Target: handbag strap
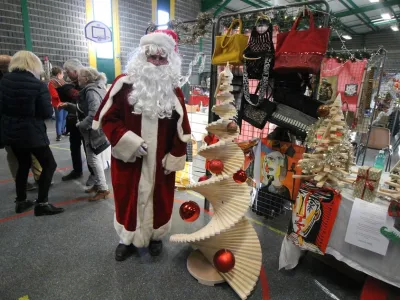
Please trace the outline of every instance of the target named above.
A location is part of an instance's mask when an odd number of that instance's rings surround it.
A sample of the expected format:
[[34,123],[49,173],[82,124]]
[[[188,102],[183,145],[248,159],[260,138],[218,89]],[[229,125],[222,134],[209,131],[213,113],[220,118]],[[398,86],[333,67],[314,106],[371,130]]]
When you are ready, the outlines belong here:
[[[309,16],[310,26],[310,30],[314,30],[315,28],[313,13],[309,10],[307,9],[304,11],[306,12],[305,15],[308,14]],[[303,14],[301,14],[296,20],[293,25],[291,29],[291,31],[296,31],[301,19],[303,18]]]
[[262,102],[266,93],[267,88],[269,79],[269,71],[272,59],[266,55],[265,59],[263,73],[262,78],[259,83],[260,91],[257,104],[253,104],[250,99],[249,85],[248,72],[247,74],[246,64],[243,65],[243,94],[245,99],[250,105],[258,107]]
[[[223,38],[221,42],[221,48],[225,49],[232,40],[232,36],[228,36],[232,32],[233,26],[237,23],[239,23],[239,33],[243,32],[242,31],[243,23],[242,25],[242,21],[239,17],[239,19],[234,19],[232,22],[225,35],[223,35]],[[225,40],[226,40],[227,36],[228,37],[228,42],[224,44]]]

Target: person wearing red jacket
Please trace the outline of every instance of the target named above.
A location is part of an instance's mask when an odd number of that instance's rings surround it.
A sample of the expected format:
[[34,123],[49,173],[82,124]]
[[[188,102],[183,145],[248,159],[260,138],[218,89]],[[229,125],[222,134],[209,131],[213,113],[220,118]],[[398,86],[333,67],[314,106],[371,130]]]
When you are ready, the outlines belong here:
[[60,98],[56,89],[60,87],[65,84],[63,77],[63,69],[57,66],[52,68],[51,73],[52,76],[48,85],[49,93],[50,91],[52,105],[54,109],[56,121],[56,135],[57,133],[56,141],[60,141],[62,136],[65,132],[66,127],[66,123],[67,111],[59,107],[60,103],[61,103]]
[[115,255],[117,261],[125,260],[137,248],[148,247],[151,255],[158,256],[162,250],[162,237],[168,233],[171,223],[171,218],[174,201],[175,179],[175,172],[184,169],[186,160],[186,144],[191,138],[191,132],[182,91],[178,86],[181,73],[181,59],[176,51],[177,39],[176,33],[170,30],[163,30],[146,35],[140,39],[140,46],[135,52],[127,66],[127,73],[117,78],[103,101],[93,121],[93,131],[102,128],[112,146],[112,156],[111,171],[116,211],[115,213],[114,226],[120,239]]

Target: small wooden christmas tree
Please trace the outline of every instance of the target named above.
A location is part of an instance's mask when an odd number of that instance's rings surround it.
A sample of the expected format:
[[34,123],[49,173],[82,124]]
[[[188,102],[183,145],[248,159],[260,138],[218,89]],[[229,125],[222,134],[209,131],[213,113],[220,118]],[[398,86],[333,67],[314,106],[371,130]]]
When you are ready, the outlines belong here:
[[344,115],[342,111],[342,103],[340,93],[331,105],[321,105],[318,111],[320,117],[318,121],[310,127],[307,137],[306,143],[311,152],[304,154],[303,159],[299,161],[299,165],[302,169],[303,175],[299,175],[294,177],[311,179],[317,181],[317,187],[329,186],[338,187],[348,174],[353,163],[352,147],[349,137],[349,129],[344,119]]
[[400,161],[396,163],[396,164],[392,169],[390,173],[390,180],[385,182],[388,186],[392,188],[393,189],[382,189],[384,188],[379,189],[379,194],[386,196],[395,200],[400,200]]

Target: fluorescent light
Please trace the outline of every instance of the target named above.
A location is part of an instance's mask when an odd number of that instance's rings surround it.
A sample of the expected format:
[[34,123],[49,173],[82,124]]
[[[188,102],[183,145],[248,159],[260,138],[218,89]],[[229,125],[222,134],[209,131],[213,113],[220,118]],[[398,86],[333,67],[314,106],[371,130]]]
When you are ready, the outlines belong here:
[[347,40],[351,40],[353,38],[349,35],[343,35],[342,37]]
[[381,0],[368,0],[372,3],[377,3]]
[[381,16],[384,20],[390,20],[391,19],[391,15],[388,13],[382,13]]
[[391,29],[394,31],[399,31],[399,27],[397,25],[393,25],[392,27],[391,25]]

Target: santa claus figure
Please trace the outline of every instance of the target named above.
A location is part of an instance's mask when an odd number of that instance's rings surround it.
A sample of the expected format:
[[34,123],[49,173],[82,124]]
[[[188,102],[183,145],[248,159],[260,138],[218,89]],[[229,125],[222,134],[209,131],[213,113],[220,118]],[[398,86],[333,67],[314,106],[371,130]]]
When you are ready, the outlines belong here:
[[120,243],[116,250],[116,261],[123,261],[134,252],[135,248],[149,247],[150,254],[154,256],[159,255],[162,250],[162,238],[169,230],[174,198],[175,171],[184,169],[186,157],[186,143],[190,140],[191,134],[183,94],[178,85],[181,72],[181,60],[177,52],[177,34],[170,30],[159,30],[141,38],[139,48],[135,51],[126,68],[126,74],[120,76],[116,79],[97,112],[93,126],[95,130],[101,126],[112,146],[112,161],[111,170],[116,210],[114,224],[116,230],[120,238]]

